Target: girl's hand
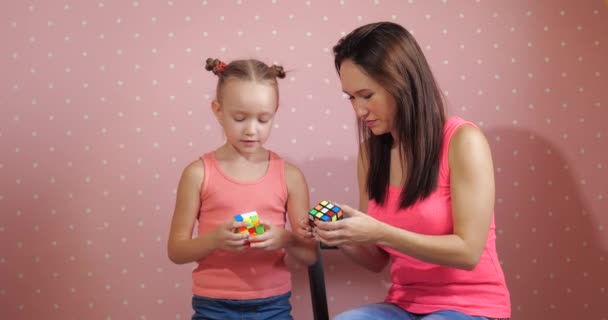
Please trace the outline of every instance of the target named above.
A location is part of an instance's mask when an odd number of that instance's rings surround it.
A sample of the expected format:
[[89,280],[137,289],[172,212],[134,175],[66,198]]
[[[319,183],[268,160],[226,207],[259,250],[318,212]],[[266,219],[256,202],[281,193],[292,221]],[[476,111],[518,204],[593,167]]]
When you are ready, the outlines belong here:
[[243,250],[248,247],[248,241],[249,235],[236,232],[234,231],[241,227],[246,226],[246,223],[242,222],[236,222],[231,220],[224,223],[219,226],[212,232],[214,242],[216,248],[237,251]]
[[329,222],[315,221],[316,226],[313,231],[315,238],[329,246],[338,246],[352,244],[374,243],[378,241],[381,235],[381,231],[382,223],[366,214],[345,205],[340,205],[345,215],[345,219]]
[[293,235],[288,231],[283,228],[278,227],[272,224],[261,221],[260,220],[260,224],[264,226],[265,230],[263,234],[250,237],[249,240],[251,248],[255,248],[267,250],[274,250],[286,247],[292,240]]
[[313,228],[309,225],[309,220],[306,216],[298,221],[298,224],[293,228],[294,234],[302,239],[311,241],[315,240],[313,233]]

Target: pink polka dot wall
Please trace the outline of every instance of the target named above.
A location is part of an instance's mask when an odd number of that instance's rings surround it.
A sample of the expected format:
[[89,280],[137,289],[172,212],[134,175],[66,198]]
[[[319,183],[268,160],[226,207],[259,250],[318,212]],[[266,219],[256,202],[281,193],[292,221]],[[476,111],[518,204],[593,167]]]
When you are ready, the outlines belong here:
[[[356,129],[354,114],[342,95],[339,80],[334,69],[331,48],[340,37],[361,24],[383,20],[398,22],[413,32],[427,56],[447,100],[449,113],[477,123],[489,139],[495,160],[497,244],[512,297],[514,319],[607,319],[608,283],[608,134],[605,123],[608,118],[608,8],[605,1],[376,0],[308,1],[267,0],[193,1],[15,1],[2,5],[0,67],[0,319],[190,319],[190,265],[176,266],[167,259],[166,244],[179,175],[187,163],[224,142],[222,133],[209,109],[217,79],[203,69],[204,58],[254,58],[283,65],[288,73],[280,83],[280,107],[268,146],[302,168],[309,182],[312,202],[326,199],[356,205],[358,197],[355,177]],[[332,315],[355,306],[382,300],[389,284],[387,273],[373,274],[358,268],[337,252],[323,253],[329,306]],[[306,267],[293,264],[293,315],[298,319],[312,319]]]

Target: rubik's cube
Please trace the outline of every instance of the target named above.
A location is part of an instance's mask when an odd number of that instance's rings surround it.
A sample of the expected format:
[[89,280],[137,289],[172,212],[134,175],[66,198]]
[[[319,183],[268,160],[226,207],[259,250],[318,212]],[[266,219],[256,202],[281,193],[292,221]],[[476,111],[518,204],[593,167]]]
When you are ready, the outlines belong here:
[[309,224],[314,228],[316,220],[323,221],[335,221],[339,220],[343,218],[343,213],[342,209],[338,206],[329,201],[323,200],[308,212]]
[[247,233],[252,236],[264,234],[264,226],[260,224],[258,215],[256,211],[252,211],[244,213],[233,216],[236,222],[244,222],[248,224],[237,229],[236,232],[241,233]]

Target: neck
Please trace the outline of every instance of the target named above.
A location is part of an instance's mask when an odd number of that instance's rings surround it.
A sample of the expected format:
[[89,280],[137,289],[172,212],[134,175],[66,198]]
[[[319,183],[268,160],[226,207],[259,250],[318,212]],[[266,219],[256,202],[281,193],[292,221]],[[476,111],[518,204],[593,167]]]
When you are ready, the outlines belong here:
[[225,159],[235,161],[246,161],[251,162],[264,161],[268,159],[269,155],[269,151],[263,148],[258,148],[255,152],[251,153],[245,153],[241,152],[228,142],[227,142],[216,150],[216,154]]

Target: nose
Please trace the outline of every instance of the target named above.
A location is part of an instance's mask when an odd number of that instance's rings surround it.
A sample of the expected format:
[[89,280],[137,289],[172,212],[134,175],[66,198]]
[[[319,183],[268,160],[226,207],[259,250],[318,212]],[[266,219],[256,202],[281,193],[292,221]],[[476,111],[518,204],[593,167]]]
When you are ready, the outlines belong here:
[[248,121],[247,125],[245,127],[245,132],[244,130],[245,135],[250,136],[254,136],[256,132],[256,122],[254,121]]
[[366,116],[369,112],[365,104],[365,101],[359,100],[354,100],[353,103],[353,107],[357,116],[361,118]]

